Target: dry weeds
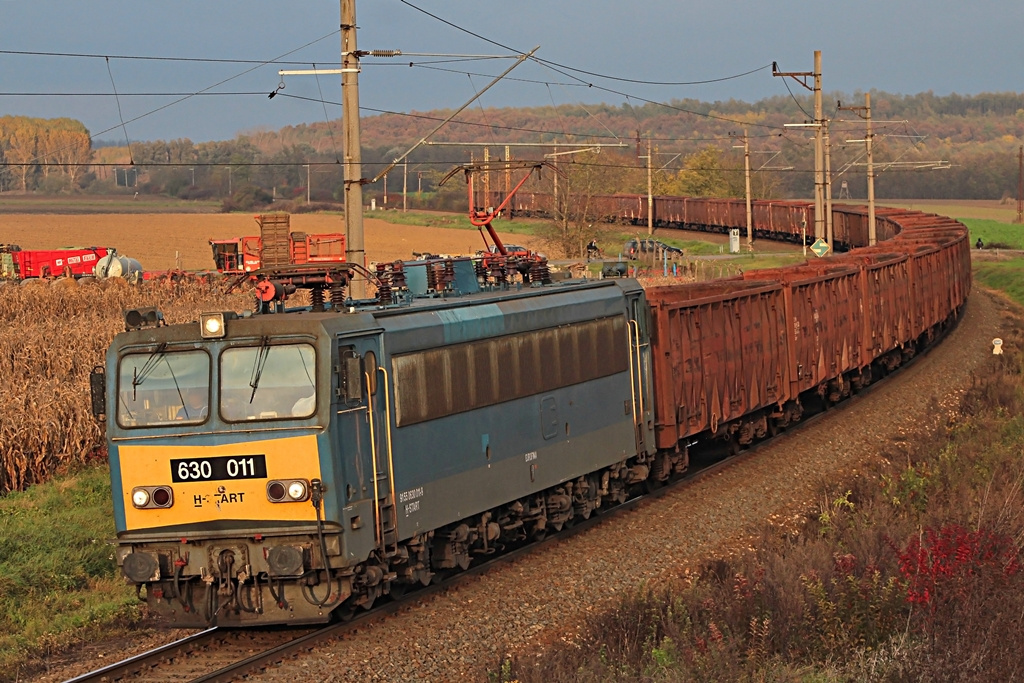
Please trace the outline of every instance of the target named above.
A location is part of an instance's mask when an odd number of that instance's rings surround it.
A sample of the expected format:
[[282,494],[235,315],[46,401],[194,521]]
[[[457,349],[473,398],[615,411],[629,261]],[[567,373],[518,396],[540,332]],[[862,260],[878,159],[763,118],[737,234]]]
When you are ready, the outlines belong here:
[[[143,306],[159,306],[171,323],[197,319],[199,311],[225,307],[225,296],[210,287],[192,283],[172,288],[152,283],[136,288],[119,279],[88,284],[63,279],[51,282],[41,281],[0,285],[0,375],[3,379],[4,400],[0,404],[0,494],[20,489],[92,459],[105,458],[102,425],[92,417],[89,395],[89,377],[93,367],[103,365],[106,350],[116,333],[123,330],[123,310]],[[239,310],[249,306],[247,297],[233,294],[226,307]]]

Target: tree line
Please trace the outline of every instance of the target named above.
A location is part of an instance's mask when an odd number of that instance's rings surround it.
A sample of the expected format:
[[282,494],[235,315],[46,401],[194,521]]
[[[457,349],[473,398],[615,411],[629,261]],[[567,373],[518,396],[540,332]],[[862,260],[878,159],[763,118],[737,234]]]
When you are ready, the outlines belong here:
[[83,173],[91,161],[91,138],[89,132],[81,122],[69,118],[45,119],[20,116],[2,116],[0,120],[0,191],[17,190],[24,192],[31,190],[56,191],[78,187]]
[[[753,191],[757,197],[806,198],[813,194],[813,146],[806,129],[785,128],[784,124],[803,120],[814,107],[810,97],[779,97],[748,103],[737,100],[706,102],[689,99],[657,104],[588,107],[586,113],[573,106],[468,110],[432,138],[432,142],[494,141],[489,159],[540,160],[557,149],[565,153],[568,143],[622,144],[592,156],[575,154],[559,157],[562,169],[590,164],[620,192],[646,191],[646,149],[651,144],[652,183],[657,194],[743,195],[743,156],[738,136],[748,130]],[[339,121],[248,131],[228,141],[195,143],[187,138],[90,147],[88,132],[77,120],[0,117],[0,191],[134,191],[197,199],[219,199],[239,205],[281,199],[340,202],[343,189]],[[1024,138],[1024,93],[937,96],[931,92],[904,96],[872,91],[876,196],[886,199],[933,198],[998,199],[1015,196],[1017,184],[1017,151]],[[438,185],[454,166],[484,157],[481,147],[421,146],[385,180],[365,188],[366,198],[392,207],[403,190],[440,208],[457,208],[466,202],[459,182]],[[837,105],[863,105],[863,93],[825,95],[827,117],[831,119],[831,166],[836,197],[844,181],[851,200],[866,198],[865,153],[863,139],[863,120]],[[371,176],[417,141],[450,112],[439,111],[409,116],[387,114],[362,119],[364,175]],[[537,143],[537,147],[503,147],[505,143]]]

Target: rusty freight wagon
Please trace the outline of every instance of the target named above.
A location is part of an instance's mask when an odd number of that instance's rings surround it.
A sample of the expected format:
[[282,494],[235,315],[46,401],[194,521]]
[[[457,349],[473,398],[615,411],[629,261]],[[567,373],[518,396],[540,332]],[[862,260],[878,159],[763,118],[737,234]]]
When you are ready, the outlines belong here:
[[655,410],[655,437],[658,448],[674,448],[688,437],[706,431],[714,435],[732,431],[741,419],[751,433],[743,442],[749,442],[756,435],[763,436],[767,429],[765,416],[757,412],[766,406],[783,405],[790,395],[787,383],[785,293],[780,283],[733,279],[676,286],[649,288],[646,293],[653,320],[651,337]]

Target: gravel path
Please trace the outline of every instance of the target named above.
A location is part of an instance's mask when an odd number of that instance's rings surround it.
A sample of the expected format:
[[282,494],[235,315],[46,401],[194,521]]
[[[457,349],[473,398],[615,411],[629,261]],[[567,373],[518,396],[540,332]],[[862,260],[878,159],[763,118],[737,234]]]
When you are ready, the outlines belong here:
[[[486,681],[488,671],[496,670],[505,654],[541,652],[548,643],[572,641],[585,614],[603,609],[623,593],[645,582],[653,586],[669,582],[706,560],[746,549],[756,526],[770,520],[779,525],[797,525],[818,494],[815,484],[827,476],[839,482],[870,463],[882,450],[912,439],[914,434],[947,423],[975,369],[991,360],[991,339],[999,335],[1007,306],[1000,299],[975,289],[961,323],[930,356],[877,388],[873,393],[826,415],[814,428],[789,432],[752,458],[573,537],[551,543],[524,559],[498,568],[482,578],[434,597],[415,602],[408,610],[248,679],[263,681]],[[67,663],[37,680],[62,680],[106,662],[170,639],[167,632],[145,630],[134,643],[122,641],[92,644],[79,660]]]
[[526,559],[497,569],[470,585],[454,589],[342,641],[322,646],[306,656],[249,679],[264,681],[394,681],[487,680],[487,672],[497,669],[504,654],[540,652],[546,643],[574,640],[580,620],[645,581],[654,586],[671,580],[707,559],[747,547],[754,527],[770,519],[780,524],[796,524],[819,493],[814,487],[825,475],[840,481],[869,463],[885,448],[912,439],[914,434],[946,423],[971,379],[972,371],[991,360],[991,338],[999,336],[1005,304],[986,293],[974,291],[962,322],[930,356],[853,404],[825,416],[814,428],[790,434],[750,459],[587,532],[543,548]]

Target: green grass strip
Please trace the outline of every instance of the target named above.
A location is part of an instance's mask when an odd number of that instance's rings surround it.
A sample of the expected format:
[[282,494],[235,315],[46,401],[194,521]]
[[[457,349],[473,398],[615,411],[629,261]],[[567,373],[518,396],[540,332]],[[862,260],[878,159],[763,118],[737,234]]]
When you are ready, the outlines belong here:
[[114,535],[108,466],[101,465],[0,498],[0,680],[15,680],[20,668],[32,659],[82,639],[95,639],[103,635],[103,627],[137,619],[140,613],[134,591],[120,576],[113,557],[114,549],[108,542]]

